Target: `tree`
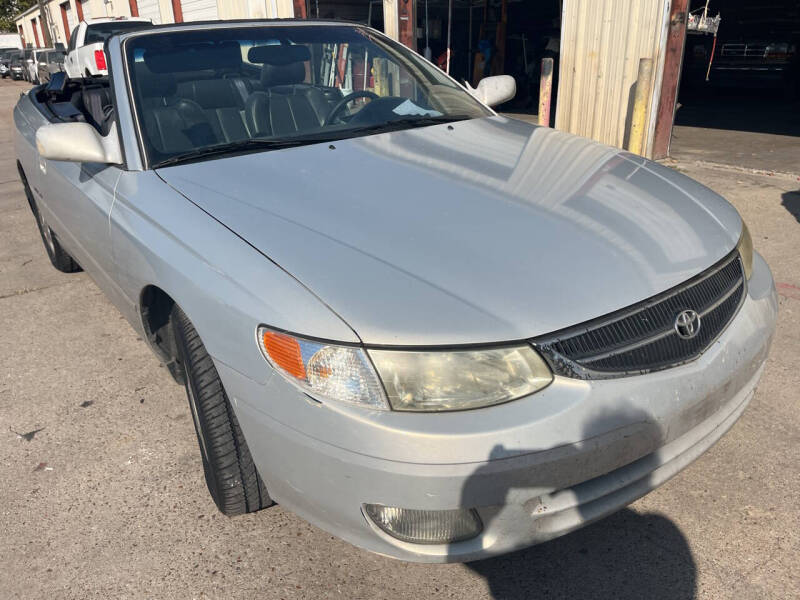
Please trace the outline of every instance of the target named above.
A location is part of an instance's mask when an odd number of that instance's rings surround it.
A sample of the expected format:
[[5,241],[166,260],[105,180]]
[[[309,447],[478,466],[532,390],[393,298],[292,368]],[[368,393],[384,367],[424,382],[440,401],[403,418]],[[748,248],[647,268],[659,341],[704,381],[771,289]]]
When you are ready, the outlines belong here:
[[38,0],[0,0],[0,31],[17,33],[17,28],[13,19],[34,4]]

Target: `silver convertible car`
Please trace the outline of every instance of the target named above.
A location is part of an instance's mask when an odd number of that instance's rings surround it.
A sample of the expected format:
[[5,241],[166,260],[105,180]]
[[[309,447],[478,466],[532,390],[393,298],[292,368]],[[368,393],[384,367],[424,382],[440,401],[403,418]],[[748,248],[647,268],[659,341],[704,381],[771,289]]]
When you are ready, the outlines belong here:
[[233,516],[279,503],[316,525],[367,550],[411,561],[465,561],[505,553],[564,534],[619,509],[662,484],[706,451],[742,415],[760,378],[775,326],[777,303],[772,276],[735,209],[714,192],[659,164],[575,136],[505,118],[488,108],[514,95],[510,78],[487,78],[475,89],[462,86],[419,56],[370,28],[333,22],[250,21],[167,25],[113,36],[106,44],[109,78],[73,82],[61,76],[21,97],[13,113],[19,171],[50,260],[62,272],[86,270],[188,392],[209,491],[221,512]]

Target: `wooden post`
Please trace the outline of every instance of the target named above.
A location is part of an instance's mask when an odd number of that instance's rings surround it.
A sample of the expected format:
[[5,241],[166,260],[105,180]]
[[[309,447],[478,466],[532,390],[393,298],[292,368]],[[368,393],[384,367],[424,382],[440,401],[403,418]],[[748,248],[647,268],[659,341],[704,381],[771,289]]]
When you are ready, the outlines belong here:
[[68,2],[63,2],[65,3],[59,4],[60,8],[62,20],[62,24],[65,32],[65,39],[67,46],[70,41],[71,33],[69,29],[67,10]]
[[687,13],[689,0],[672,0],[670,18],[670,23],[667,41],[660,97],[656,119],[653,143],[653,158],[658,159],[668,157],[677,99],[685,45],[686,35]]
[[171,3],[173,11],[173,18],[175,23],[179,23],[183,22],[183,16],[182,11],[181,0],[171,0]]
[[31,23],[34,36],[35,45],[36,49],[41,47],[39,39],[39,37],[37,29],[37,20],[38,19],[35,18],[31,19]]
[[50,37],[48,13],[47,13],[44,0],[38,0],[38,4],[40,11],[40,17],[38,20],[42,33],[44,45],[43,47],[52,47],[52,41]]
[[550,57],[544,57],[541,63],[541,72],[539,96],[539,109],[538,114],[539,124],[550,128],[550,116],[553,72],[554,60]]
[[294,18],[303,19],[308,19],[306,0],[293,0]]
[[628,150],[634,154],[643,155],[645,148],[645,134],[647,119],[647,108],[650,96],[653,65],[653,58],[641,58],[639,62],[638,77],[635,85],[635,89],[631,123]]
[[411,49],[416,51],[416,23],[414,7],[414,0],[397,0],[398,4],[398,41],[405,45]]

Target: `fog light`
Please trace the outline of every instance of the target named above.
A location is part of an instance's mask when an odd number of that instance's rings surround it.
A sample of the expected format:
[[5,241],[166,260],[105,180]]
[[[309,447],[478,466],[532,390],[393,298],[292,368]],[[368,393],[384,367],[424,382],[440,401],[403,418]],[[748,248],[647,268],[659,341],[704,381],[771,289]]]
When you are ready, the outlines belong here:
[[424,510],[408,509],[371,504],[365,504],[364,508],[370,519],[382,530],[393,537],[405,542],[421,544],[439,544],[463,541],[477,536],[482,531],[482,524],[476,512],[472,509],[434,510]]

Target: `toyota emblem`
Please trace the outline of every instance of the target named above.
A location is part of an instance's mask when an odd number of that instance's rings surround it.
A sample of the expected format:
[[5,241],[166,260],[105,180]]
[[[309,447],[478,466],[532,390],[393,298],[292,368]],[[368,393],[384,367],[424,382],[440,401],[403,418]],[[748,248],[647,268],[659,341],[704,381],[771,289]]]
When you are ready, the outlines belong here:
[[674,328],[678,336],[683,339],[691,339],[696,336],[700,329],[701,322],[700,317],[696,311],[688,309],[681,312],[675,317]]

